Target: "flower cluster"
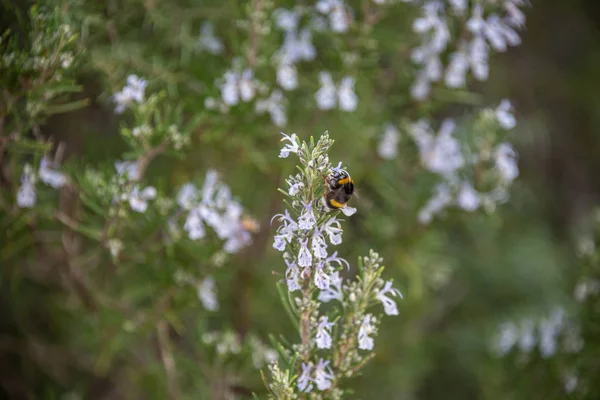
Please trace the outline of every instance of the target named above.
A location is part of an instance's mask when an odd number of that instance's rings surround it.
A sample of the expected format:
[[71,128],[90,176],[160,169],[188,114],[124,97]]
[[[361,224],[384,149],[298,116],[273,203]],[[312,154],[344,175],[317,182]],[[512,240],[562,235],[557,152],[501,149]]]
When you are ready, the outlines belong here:
[[[505,52],[509,46],[518,46],[521,41],[517,31],[524,26],[525,16],[519,7],[525,5],[525,0],[501,0],[504,12],[503,16],[495,12],[486,12],[490,9],[496,9],[493,5],[499,1],[474,2],[470,7],[466,0],[451,0],[448,9],[442,1],[428,0],[422,4],[422,15],[414,21],[413,30],[422,37],[422,44],[412,51],[412,61],[421,67],[411,91],[415,99],[424,100],[429,94],[432,82],[444,80],[446,85],[451,88],[465,87],[467,80],[467,74],[470,69],[477,80],[487,80],[489,73],[488,63],[490,47],[496,52]],[[449,65],[444,69],[440,56],[450,48],[452,39],[450,25],[465,23],[463,28],[458,30],[456,47],[450,55]]]
[[548,316],[540,319],[528,318],[523,318],[519,323],[511,322],[507,322],[501,325],[494,346],[498,355],[503,356],[510,352],[514,347],[518,347],[522,353],[530,353],[537,345],[540,355],[544,358],[548,358],[556,354],[559,349],[559,344],[562,344],[561,349],[566,352],[571,353],[579,352],[583,346],[583,341],[580,334],[580,328],[575,322],[568,319],[565,311],[562,307],[556,306]]
[[[272,247],[282,252],[286,266],[285,281],[292,300],[289,306],[300,314],[300,334],[302,342],[291,350],[299,354],[297,369],[299,373],[295,388],[300,392],[333,390],[342,393],[342,389],[335,387],[342,377],[350,377],[365,358],[365,352],[374,350],[374,338],[380,318],[366,310],[378,304],[383,305],[383,312],[388,315],[399,315],[394,297],[402,297],[401,293],[392,286],[392,281],[385,281],[380,277],[383,270],[379,256],[373,252],[359,263],[360,279],[345,282],[340,273],[350,268],[349,263],[338,255],[337,251],[330,252],[330,246],[336,246],[342,243],[342,223],[322,199],[329,189],[326,185],[333,175],[343,171],[341,163],[334,167],[330,164],[327,151],[333,142],[326,131],[316,143],[300,142],[295,134],[284,136],[283,140],[288,142],[281,150],[280,157],[286,158],[293,153],[299,157],[302,172],[287,178],[288,190],[281,190],[288,198],[289,209],[273,217],[280,222]],[[330,301],[336,311],[333,315],[321,312],[321,306]],[[346,205],[340,210],[350,217],[356,210]]]
[[250,231],[245,222],[241,204],[232,198],[231,191],[227,185],[219,181],[216,171],[209,169],[201,189],[192,183],[185,184],[178,192],[177,201],[182,213],[186,213],[183,228],[191,240],[203,239],[206,235],[206,228],[210,227],[225,244],[223,250],[228,253],[236,253],[243,247],[251,243]]
[[[435,216],[453,203],[464,210],[471,212],[483,207],[488,210],[493,210],[497,204],[504,202],[508,198],[507,190],[519,173],[515,152],[509,142],[492,143],[496,138],[489,140],[479,139],[474,146],[467,146],[454,136],[456,125],[453,120],[447,119],[441,125],[439,132],[435,134],[427,120],[422,120],[411,125],[409,131],[419,150],[423,167],[439,176],[441,180],[436,186],[434,194],[419,212],[418,219],[423,223],[429,223]],[[496,110],[485,109],[479,117],[486,126],[498,127],[504,129],[512,129],[516,124],[514,117],[511,113],[511,106],[509,100],[504,100]],[[476,169],[479,174],[473,174]],[[483,177],[485,171],[487,175]]]
[[235,356],[244,353],[249,354],[249,358],[253,367],[259,369],[270,363],[276,362],[279,357],[277,352],[265,344],[256,336],[252,334],[246,336],[242,338],[237,334],[232,331],[227,330],[222,332],[218,331],[204,333],[202,336],[202,342],[215,350],[216,356],[223,360],[230,356]]
[[[19,208],[30,208],[35,205],[37,197],[35,185],[36,179],[36,175],[29,164],[25,164],[21,177],[21,184],[17,193],[16,203]],[[68,181],[65,175],[57,170],[53,162],[50,161],[46,155],[41,160],[37,175],[43,183],[56,189],[62,187]]]
[[148,207],[148,201],[155,199],[157,195],[157,192],[155,188],[151,186],[141,189],[139,184],[137,182],[139,179],[138,167],[137,162],[131,162],[126,161],[122,162],[116,162],[115,167],[117,171],[117,177],[119,185],[122,189],[119,198],[120,201],[129,203],[131,209],[136,212],[141,213],[145,213]]
[[140,104],[144,102],[144,98],[147,81],[133,74],[127,77],[127,83],[120,92],[118,92],[113,95],[113,99],[116,105],[115,112],[119,114],[124,112],[127,107],[134,102]]

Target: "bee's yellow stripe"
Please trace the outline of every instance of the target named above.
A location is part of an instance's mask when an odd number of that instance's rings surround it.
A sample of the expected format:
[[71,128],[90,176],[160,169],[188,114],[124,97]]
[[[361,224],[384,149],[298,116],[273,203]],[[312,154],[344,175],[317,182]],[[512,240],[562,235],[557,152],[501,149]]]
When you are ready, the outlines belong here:
[[337,181],[338,184],[343,185],[347,184],[353,181],[351,179],[350,177],[346,177],[346,178],[341,179]]
[[333,199],[330,199],[329,201],[331,205],[335,207],[336,208],[341,208],[345,207],[347,203],[341,203]]

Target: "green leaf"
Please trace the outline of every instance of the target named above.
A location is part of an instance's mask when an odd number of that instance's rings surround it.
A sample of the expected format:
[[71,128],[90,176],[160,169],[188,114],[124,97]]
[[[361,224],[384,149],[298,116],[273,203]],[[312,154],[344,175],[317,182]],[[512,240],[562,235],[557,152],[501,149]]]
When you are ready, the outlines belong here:
[[[283,284],[278,282],[276,286],[279,295],[284,308],[289,317],[293,324],[296,329],[299,329],[299,325],[298,321],[297,316],[294,312],[290,306],[289,300],[288,296],[289,294],[288,290],[283,288]],[[288,293],[288,295],[285,294]]]
[[85,99],[77,100],[75,101],[58,105],[51,105],[47,106],[46,110],[49,115],[68,112],[76,110],[85,107],[89,104],[89,99]]

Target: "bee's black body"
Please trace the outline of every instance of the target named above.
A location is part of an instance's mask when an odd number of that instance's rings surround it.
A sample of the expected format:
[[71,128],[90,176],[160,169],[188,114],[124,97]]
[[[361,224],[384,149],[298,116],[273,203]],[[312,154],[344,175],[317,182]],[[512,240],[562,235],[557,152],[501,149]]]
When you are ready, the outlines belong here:
[[328,207],[332,209],[337,209],[345,207],[352,196],[354,192],[354,182],[347,172],[342,170],[343,171],[336,171],[330,174],[328,178],[326,179],[328,190],[325,195],[325,202]]

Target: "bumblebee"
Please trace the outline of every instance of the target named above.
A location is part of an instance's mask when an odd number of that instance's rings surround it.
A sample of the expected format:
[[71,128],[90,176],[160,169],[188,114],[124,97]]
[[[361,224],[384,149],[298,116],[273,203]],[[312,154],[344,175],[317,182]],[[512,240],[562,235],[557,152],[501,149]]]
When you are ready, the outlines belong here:
[[326,191],[323,197],[325,205],[330,209],[340,209],[345,207],[353,195],[354,193],[354,182],[348,173],[342,169],[337,171],[333,171],[329,176],[325,178],[326,184]]

